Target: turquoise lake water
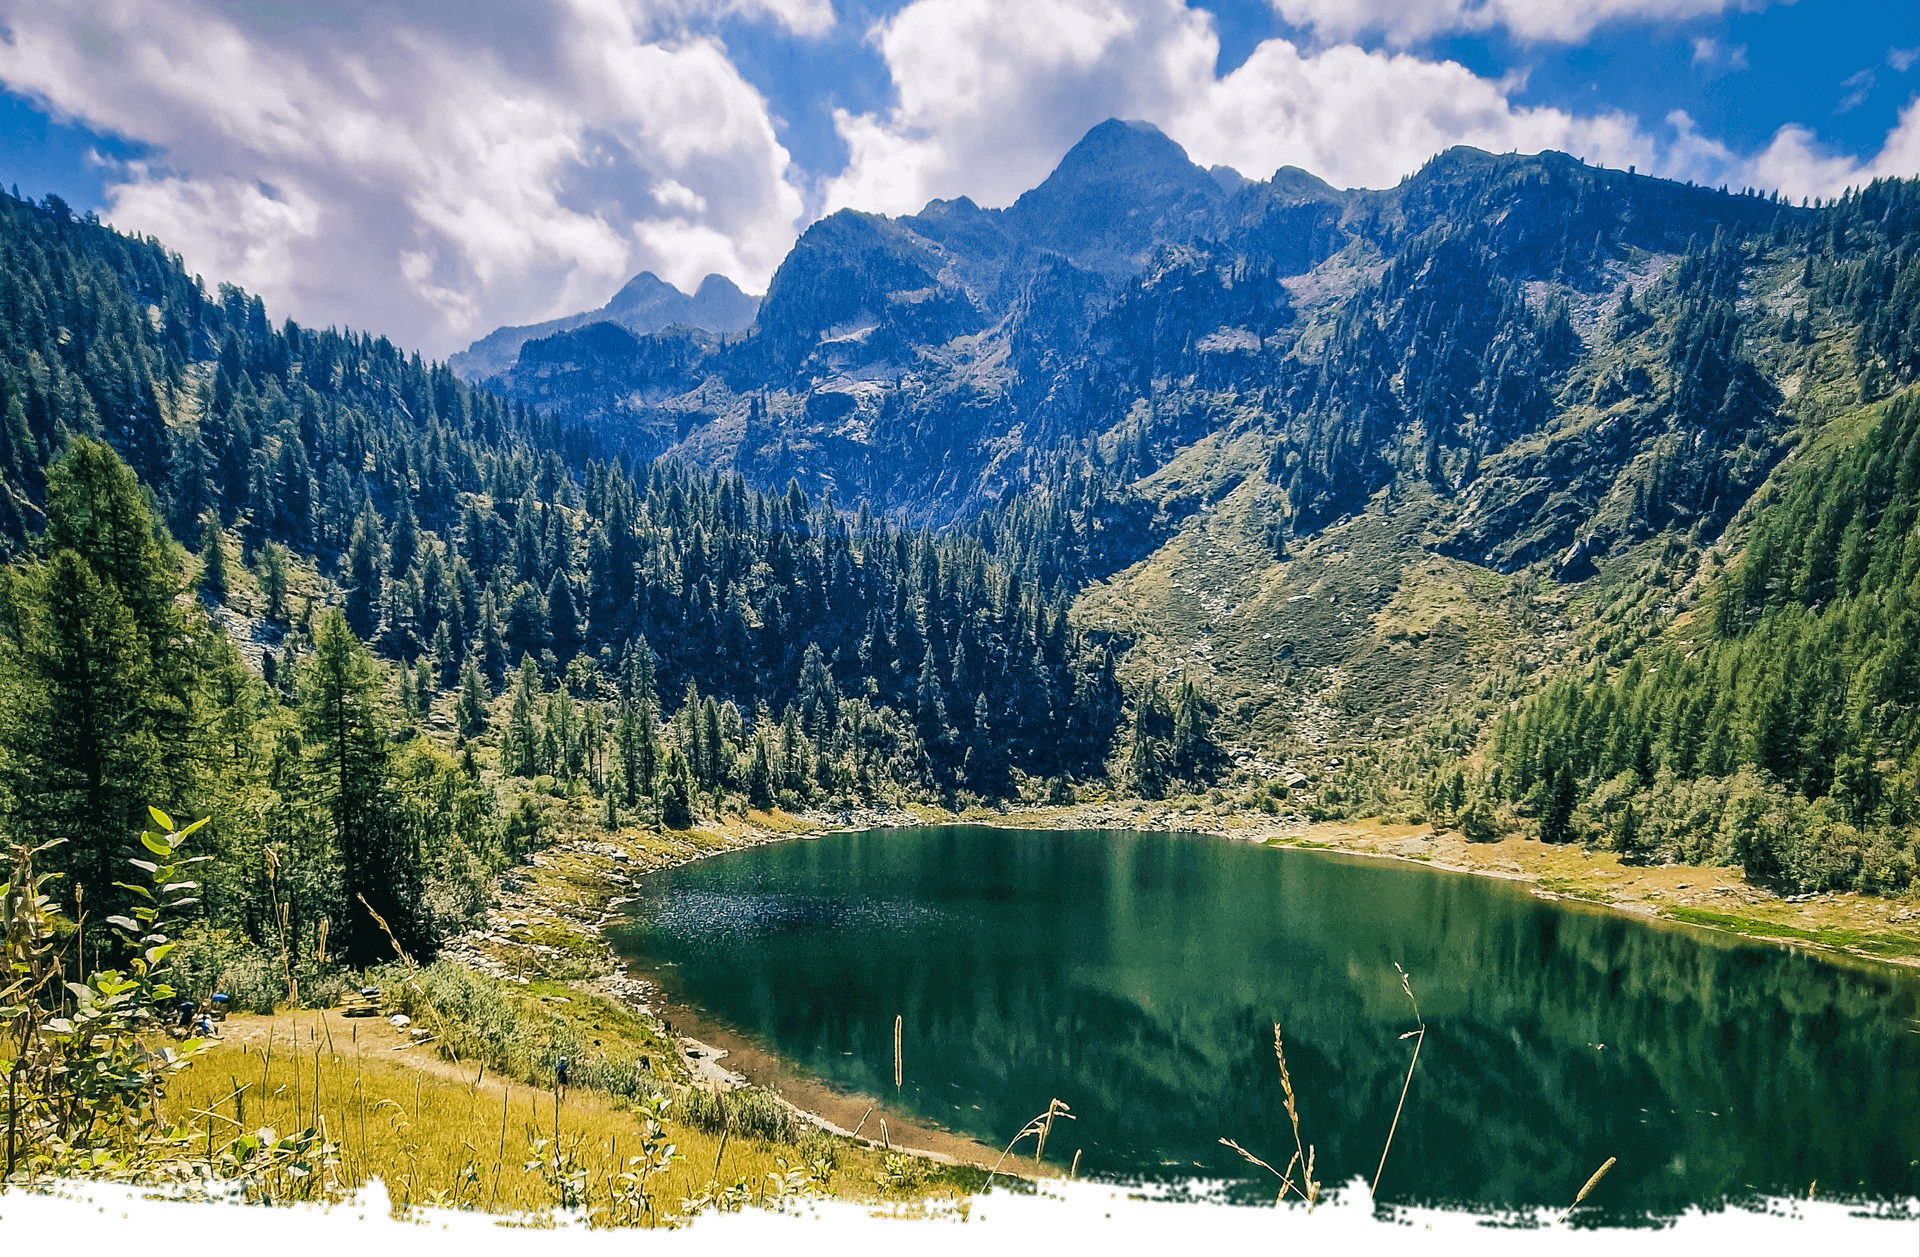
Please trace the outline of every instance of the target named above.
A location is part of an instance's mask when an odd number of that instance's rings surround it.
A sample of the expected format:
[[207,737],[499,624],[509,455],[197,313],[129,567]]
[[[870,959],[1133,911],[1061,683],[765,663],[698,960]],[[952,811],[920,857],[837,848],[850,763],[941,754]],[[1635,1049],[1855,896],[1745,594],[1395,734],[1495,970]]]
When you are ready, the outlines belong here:
[[1414,866],[1168,834],[942,827],[840,834],[741,851],[648,876],[615,943],[658,973],[671,994],[831,1082],[875,1095],[893,1095],[893,1018],[904,1018],[905,1108],[998,1147],[1057,1096],[1077,1115],[1057,1129],[1047,1157],[1116,1180],[1229,1177],[1247,1198],[1272,1194],[1219,1139],[1227,1136],[1281,1166],[1293,1150],[1271,1040],[1280,1022],[1306,1140],[1316,1146],[1319,1178],[1330,1185],[1373,1175],[1407,1072],[1416,1020],[1394,965],[1405,967],[1429,1031],[1379,1190],[1383,1200],[1496,1210],[1564,1204],[1603,1160],[1619,1160],[1591,1201],[1601,1215],[1623,1222],[1775,1194],[1907,1198],[1920,1188],[1920,980],[1535,897],[1515,885]]

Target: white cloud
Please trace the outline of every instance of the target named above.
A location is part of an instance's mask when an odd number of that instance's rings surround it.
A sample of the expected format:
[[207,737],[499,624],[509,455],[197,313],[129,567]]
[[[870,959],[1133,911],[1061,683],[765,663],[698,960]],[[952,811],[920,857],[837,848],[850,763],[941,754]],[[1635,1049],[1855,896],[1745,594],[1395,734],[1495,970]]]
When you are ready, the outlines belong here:
[[1845,113],[1865,102],[1872,90],[1877,84],[1877,77],[1873,69],[1868,68],[1851,75],[1840,83],[1841,87],[1848,90],[1834,110],[1835,114]]
[[[1091,0],[919,0],[868,35],[888,65],[898,96],[886,112],[836,115],[851,160],[825,187],[827,206],[906,214],[932,198],[968,195],[986,205],[1004,205],[1040,181],[1088,128],[1109,117],[1145,119],[1161,127],[1201,165],[1225,164],[1260,179],[1286,164],[1304,168],[1339,186],[1388,187],[1448,146],[1465,144],[1496,152],[1559,149],[1598,163],[1712,185],[1753,186],[1799,195],[1827,195],[1877,174],[1914,173],[1920,151],[1920,122],[1911,106],[1879,156],[1863,163],[1826,153],[1805,128],[1785,128],[1760,154],[1743,154],[1700,132],[1683,110],[1652,127],[1618,111],[1581,116],[1562,109],[1513,103],[1522,80],[1481,78],[1457,63],[1342,44],[1308,50],[1280,38],[1263,41],[1231,74],[1215,74],[1219,42],[1210,16],[1174,0],[1137,0],[1123,9]],[[1733,69],[1742,50],[1713,46],[1706,55]],[[1555,10],[1594,13],[1608,7],[1598,3]]]
[[1617,21],[1676,22],[1720,13],[1765,7],[1767,0],[1268,0],[1276,12],[1289,23],[1311,30],[1323,40],[1350,40],[1363,35],[1377,35],[1401,46],[1456,32],[1479,32],[1502,28],[1523,42],[1568,43],[1580,41],[1600,26]]
[[1750,68],[1747,45],[1726,46],[1713,38],[1699,37],[1692,40],[1692,64],[1708,73],[1711,78],[1721,74],[1744,71]]
[[1774,136],[1768,147],[1745,164],[1754,187],[1778,188],[1794,197],[1809,196],[1833,197],[1850,187],[1860,187],[1878,178],[1911,178],[1920,175],[1920,95],[1915,95],[1903,109],[1878,154],[1865,161],[1835,153],[1823,146],[1811,130],[1794,124],[1782,128]]
[[598,305],[633,272],[648,268],[689,289],[708,271],[723,271],[749,290],[762,287],[790,244],[804,205],[762,97],[738,74],[721,45],[687,25],[719,11],[768,19],[806,36],[833,25],[829,0],[553,0],[549,4],[363,5],[352,22],[317,20],[318,8],[267,22],[263,6],[230,6],[236,17],[201,0],[125,0],[95,4],[0,0],[0,82],[92,127],[152,145],[165,165],[128,164],[110,178],[104,216],[122,228],[157,235],[199,272],[261,291],[276,315],[378,329],[442,354],[503,322],[523,322]]
[[1173,0],[1117,5],[1095,0],[921,0],[874,28],[869,37],[889,66],[898,104],[884,116],[836,111],[836,125],[849,150],[848,168],[826,186],[826,207],[903,212],[918,210],[930,196],[968,196],[985,205],[1006,204],[1040,180],[1085,131],[1110,116],[1161,118],[1198,82],[1209,78],[1217,49],[1209,17]]
[[1557,109],[1513,106],[1507,96],[1518,84],[1480,78],[1461,65],[1340,45],[1309,53],[1280,38],[1263,42],[1232,74],[1217,77],[1218,40],[1210,16],[1174,0],[1142,0],[1122,12],[1093,0],[920,0],[871,33],[899,89],[897,103],[884,114],[836,115],[851,156],[847,170],[827,184],[827,204],[894,213],[916,211],[930,198],[970,195],[985,204],[1005,204],[1041,180],[1083,132],[1107,117],[1143,118],[1160,126],[1203,165],[1226,164],[1257,178],[1294,164],[1343,186],[1389,186],[1446,146],[1465,143],[1493,150],[1560,148],[1609,164],[1653,164],[1657,146],[1621,114],[1580,118]]
[[1627,116],[1612,113],[1582,118],[1553,108],[1512,106],[1501,83],[1478,77],[1456,63],[1369,52],[1346,44],[1309,55],[1279,39],[1262,43],[1239,69],[1195,94],[1168,122],[1167,130],[1202,164],[1225,164],[1262,178],[1281,165],[1300,166],[1339,186],[1387,187],[1448,146],[1464,144],[1492,151],[1558,149],[1610,165],[1650,164],[1656,149]]

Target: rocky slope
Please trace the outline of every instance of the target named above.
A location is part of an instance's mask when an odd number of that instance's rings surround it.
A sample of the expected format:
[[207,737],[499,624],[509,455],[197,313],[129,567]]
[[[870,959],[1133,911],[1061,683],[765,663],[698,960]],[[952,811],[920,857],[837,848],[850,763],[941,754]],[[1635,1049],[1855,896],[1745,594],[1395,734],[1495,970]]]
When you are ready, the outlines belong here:
[[1594,579],[1657,537],[1709,546],[1787,450],[1794,419],[1835,399],[1799,388],[1811,353],[1843,351],[1844,328],[1808,347],[1805,241],[1822,211],[1594,167],[1556,152],[1524,157],[1449,149],[1393,189],[1340,191],[1294,168],[1260,182],[1192,165],[1177,145],[1146,124],[1109,121],[1091,131],[1043,184],[1003,210],[954,199],[898,219],[840,211],[809,228],[778,271],[751,329],[729,336],[682,329],[640,336],[600,323],[532,342],[496,384],[505,394],[592,429],[609,452],[674,458],[774,486],[788,481],[909,520],[943,527],[1077,478],[1102,485],[1107,516],[1080,521],[1087,531],[1150,520],[1147,542],[1076,569],[1069,585],[1093,579],[1075,618],[1135,635],[1163,676],[1194,668],[1216,679],[1231,720],[1248,740],[1396,728],[1496,660],[1551,658],[1556,590]]
[[481,380],[511,369],[525,343],[595,323],[612,323],[641,336],[669,327],[684,326],[712,332],[734,332],[752,324],[760,299],[743,293],[726,276],[708,274],[691,297],[647,271],[631,279],[604,307],[532,325],[499,328],[448,359],[449,366],[464,380]]

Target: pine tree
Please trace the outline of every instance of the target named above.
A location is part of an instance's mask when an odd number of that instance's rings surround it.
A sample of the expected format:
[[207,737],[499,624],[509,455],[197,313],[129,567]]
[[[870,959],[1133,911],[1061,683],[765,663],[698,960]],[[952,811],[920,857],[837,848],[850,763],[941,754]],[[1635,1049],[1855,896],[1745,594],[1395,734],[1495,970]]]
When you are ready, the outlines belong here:
[[289,554],[285,547],[277,543],[268,543],[262,553],[259,581],[266,600],[266,616],[280,623],[286,621],[290,576]]
[[1159,798],[1164,794],[1169,773],[1165,744],[1172,722],[1156,677],[1136,702],[1127,758],[1127,772],[1130,786],[1143,798]]
[[380,605],[384,588],[384,546],[381,537],[379,517],[369,507],[355,522],[344,564],[347,589],[346,616],[348,626],[360,639],[371,638],[380,626]]
[[491,591],[482,597],[479,640],[480,668],[489,685],[496,689],[504,683],[508,657],[504,636]]
[[643,693],[632,699],[622,702],[614,736],[619,779],[628,805],[633,807],[641,796],[653,797],[659,761],[659,744],[654,728],[655,718],[651,695]]
[[556,571],[548,586],[545,597],[548,611],[547,630],[551,647],[562,661],[571,660],[581,645],[580,625],[570,584],[564,571]]
[[404,490],[397,495],[395,522],[387,540],[387,575],[396,579],[403,578],[412,567],[421,545],[421,535],[413,512],[411,495]]
[[701,706],[699,717],[702,734],[700,739],[705,761],[705,774],[701,781],[702,785],[710,789],[724,788],[731,770],[732,750],[722,733],[720,712],[717,702],[709,695]]
[[459,680],[460,694],[456,708],[457,723],[462,737],[473,738],[486,731],[488,717],[488,698],[485,683],[474,661],[470,657],[462,666]]
[[685,758],[677,749],[670,749],[667,754],[663,785],[660,794],[662,826],[667,829],[685,830],[693,825],[692,801],[692,787]]
[[773,805],[773,781],[769,760],[769,755],[764,733],[756,733],[753,750],[746,777],[746,787],[749,806],[762,811],[770,810]]
[[540,735],[535,726],[533,711],[534,699],[539,690],[538,673],[529,656],[523,656],[508,723],[502,742],[502,770],[508,774],[529,777],[540,775]]
[[74,551],[62,549],[41,567],[6,572],[3,610],[9,629],[0,645],[0,674],[5,680],[4,726],[0,726],[1,765],[12,804],[11,829],[36,843],[59,841],[42,867],[67,874],[100,912],[116,910],[126,897],[113,886],[125,878],[123,854],[144,806],[176,806],[162,761],[163,748],[143,710],[152,678],[148,654],[127,608]]
[[214,602],[224,602],[228,593],[224,534],[217,511],[209,510],[202,518],[201,541],[202,570],[200,586]]
[[385,720],[381,710],[379,668],[338,611],[330,611],[316,624],[313,653],[300,668],[300,719],[315,790],[326,814],[340,871],[344,913],[333,929],[342,959],[361,967],[391,957],[393,945],[371,913],[378,913],[403,948],[415,953],[427,951],[417,854],[406,841],[390,783]]
[[1217,774],[1222,754],[1213,730],[1217,707],[1192,679],[1183,682],[1175,707],[1172,756],[1174,772],[1189,780],[1202,783],[1212,782]]
[[434,630],[431,651],[433,685],[435,689],[449,689],[458,684],[460,677],[460,667],[454,651],[453,636],[446,622],[442,621]]
[[839,692],[826,665],[824,654],[817,642],[809,642],[804,655],[798,682],[798,702],[802,727],[817,741],[830,737],[838,722]]

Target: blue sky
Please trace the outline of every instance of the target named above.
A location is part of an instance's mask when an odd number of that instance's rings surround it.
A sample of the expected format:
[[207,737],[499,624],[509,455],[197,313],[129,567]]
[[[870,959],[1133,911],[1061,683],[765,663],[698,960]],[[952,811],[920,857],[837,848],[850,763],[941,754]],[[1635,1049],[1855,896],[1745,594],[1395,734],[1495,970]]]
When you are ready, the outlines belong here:
[[1824,196],[1877,175],[1920,175],[1920,5],[1844,0],[972,0],[498,0],[446,5],[390,0],[278,3],[255,0],[0,0],[0,182],[37,197],[49,191],[126,229],[157,234],[207,278],[239,281],[302,321],[378,327],[438,355],[493,328],[599,305],[632,273],[649,268],[689,290],[710,270],[760,291],[799,230],[834,208],[910,213],[935,195],[1003,205],[1039,180],[1086,128],[1111,115],[1152,120],[1204,164],[1226,163],[1257,179],[1296,164],[1343,186],[1386,186],[1452,142],[1531,152],[1547,146],[1675,177]]

